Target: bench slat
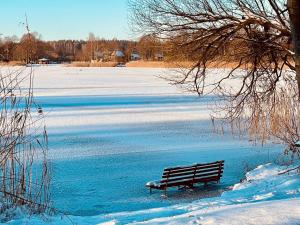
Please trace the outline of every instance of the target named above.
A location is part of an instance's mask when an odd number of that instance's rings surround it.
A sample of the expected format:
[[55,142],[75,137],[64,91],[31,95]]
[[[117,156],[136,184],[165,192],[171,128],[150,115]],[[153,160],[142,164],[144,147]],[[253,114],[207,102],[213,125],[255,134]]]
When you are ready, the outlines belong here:
[[198,179],[196,179],[193,183],[189,180],[183,181],[178,182],[170,183],[161,184],[159,188],[159,189],[163,189],[167,187],[172,187],[179,186],[190,185],[202,182],[204,183],[214,181],[218,181],[220,178],[217,176],[211,176],[213,177],[209,177]]
[[190,166],[186,166],[169,168],[164,169],[162,177],[160,181],[153,183],[146,184],[150,189],[150,194],[152,189],[157,189],[164,190],[166,196],[167,192],[166,191],[168,187],[182,186],[186,186],[193,187],[194,184],[199,183],[207,183],[213,181],[219,182],[223,175],[224,167],[224,160],[215,162],[203,164],[195,164]]
[[220,163],[224,164],[224,160],[220,161],[218,161],[210,163],[200,164],[196,164],[189,166],[182,166],[178,167],[166,168],[163,170],[167,171],[172,170],[176,170],[185,169],[192,168],[196,167],[196,166],[200,168],[200,167],[204,167],[216,164],[217,165],[222,164]]
[[[215,172],[208,173],[202,174],[197,174],[194,176],[195,175],[189,176],[185,176],[174,178],[161,180],[160,182],[163,183],[168,182],[172,182],[177,181],[190,179],[197,178],[205,177],[213,175],[219,175],[219,171],[217,171]],[[223,172],[222,170],[221,174]]]
[[174,174],[173,171],[168,174],[162,176],[162,178],[174,177],[181,176],[191,175],[195,173],[197,174],[209,172],[214,171],[219,172],[220,168],[221,170],[225,167],[223,166],[216,166],[216,167],[205,169],[207,168],[203,169],[194,168],[193,170],[186,172],[177,172],[177,170]]
[[181,167],[179,170],[178,167],[175,169],[165,169],[163,173],[163,175],[165,175],[178,172],[178,173],[181,172],[186,172],[195,170],[196,166],[198,170],[199,169],[202,169],[218,167],[221,165],[222,166],[225,164],[223,163],[218,163],[220,164],[204,165],[206,166],[200,165],[196,165],[192,167],[185,167],[187,168]]

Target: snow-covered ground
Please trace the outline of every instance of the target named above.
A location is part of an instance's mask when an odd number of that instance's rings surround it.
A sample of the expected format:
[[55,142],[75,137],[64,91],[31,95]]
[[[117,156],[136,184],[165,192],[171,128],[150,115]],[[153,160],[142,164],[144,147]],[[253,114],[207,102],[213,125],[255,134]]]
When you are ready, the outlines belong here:
[[[245,170],[270,162],[283,160],[282,147],[270,144],[263,147],[259,145],[254,146],[244,138],[238,139],[227,133],[220,135],[215,134],[210,120],[208,107],[213,101],[213,95],[201,98],[172,86],[157,76],[170,72],[162,69],[122,68],[74,68],[58,66],[43,66],[35,68],[35,93],[38,102],[44,109],[50,144],[50,154],[53,165],[53,199],[55,207],[65,212],[78,224],[94,224],[116,220],[122,224],[146,220],[155,223],[159,220],[163,223],[192,221],[200,220],[202,213],[206,215],[201,223],[220,218],[232,207],[243,212],[244,202],[250,205],[246,207],[253,210],[265,203],[251,203],[258,201],[290,198],[293,194],[279,196],[275,193],[258,193],[255,201],[253,192],[257,193],[253,187],[244,192],[239,191],[239,187],[235,186],[234,191],[224,192],[244,178]],[[225,172],[220,186],[211,186],[207,191],[200,188],[190,191],[171,191],[168,199],[163,199],[160,192],[150,195],[144,185],[147,181],[159,179],[164,167],[189,164],[197,162],[208,162],[225,159]],[[47,223],[58,224],[69,223],[68,218],[55,217]],[[42,223],[41,218],[30,218],[29,224]],[[12,224],[25,223],[26,219],[12,221]],[[192,211],[196,213],[194,218],[188,214]],[[274,201],[265,204],[280,204]],[[213,70],[216,74],[223,71]],[[300,202],[296,199],[293,206]],[[172,220],[167,216],[175,216]],[[296,194],[300,191],[293,189]],[[212,215],[218,215],[216,219]]]
[[284,225],[299,225],[300,221],[300,177],[298,172],[294,171],[280,175],[278,174],[289,169],[285,166],[277,166],[273,164],[265,164],[247,173],[244,181],[233,186],[232,190],[224,192],[220,197],[199,200],[191,203],[179,204],[172,206],[139,211],[115,213],[90,217],[67,216],[59,217],[54,217],[49,220],[43,220],[39,217],[23,218],[10,222],[11,225],[24,224],[44,224],[48,223],[55,224],[132,224],[178,224],[225,225],[241,225],[246,224],[265,225],[269,224]]

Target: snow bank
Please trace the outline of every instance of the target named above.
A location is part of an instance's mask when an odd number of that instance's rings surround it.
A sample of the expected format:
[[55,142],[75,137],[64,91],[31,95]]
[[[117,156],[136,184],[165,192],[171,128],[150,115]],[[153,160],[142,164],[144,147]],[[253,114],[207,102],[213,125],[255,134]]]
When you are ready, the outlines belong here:
[[300,209],[300,199],[298,198],[296,199],[284,200],[263,202],[257,203],[250,203],[234,205],[230,205],[221,207],[212,207],[208,209],[196,211],[186,214],[172,218],[168,218],[156,219],[141,224],[187,224],[216,225],[220,224],[225,225],[236,225],[251,224],[264,225],[268,224],[279,225],[285,224],[292,225],[298,225],[300,221],[300,217],[299,213]]
[[220,198],[208,199],[192,203],[185,206],[187,212],[177,216],[169,217],[156,218],[146,221],[137,222],[132,224],[221,224],[239,225],[244,224],[300,224],[300,175],[295,171],[288,174],[277,175],[288,168],[280,167],[273,164],[266,164],[258,167],[252,171],[247,173],[245,181],[235,185],[231,191],[225,192]]
[[229,224],[227,225],[257,224],[261,225],[268,224],[300,224],[300,175],[295,171],[281,175],[277,175],[288,168],[271,164],[260,166],[246,174],[246,179],[242,182],[233,186],[232,190],[223,193],[221,197],[209,198],[186,204],[181,204],[174,206],[131,212],[126,212],[90,217],[76,217],[72,216],[68,217],[55,217],[45,221],[37,217],[23,219],[12,221],[8,224],[71,224],[71,222],[77,224],[204,224]]

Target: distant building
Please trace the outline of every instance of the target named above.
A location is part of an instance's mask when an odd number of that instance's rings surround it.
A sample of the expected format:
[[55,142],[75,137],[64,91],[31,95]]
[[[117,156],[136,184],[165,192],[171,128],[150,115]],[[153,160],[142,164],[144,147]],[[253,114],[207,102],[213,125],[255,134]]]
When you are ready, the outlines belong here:
[[141,60],[141,56],[137,53],[132,53],[130,57],[131,62],[132,61],[136,61]]
[[122,51],[118,50],[114,51],[112,54],[112,56],[117,57],[125,57],[125,55]]
[[164,54],[162,53],[156,53],[154,56],[155,60],[159,61],[163,61],[164,59]]
[[101,51],[96,51],[95,50],[94,55],[95,60],[101,61],[99,60],[102,60],[104,57],[104,53]]
[[125,60],[125,55],[122,51],[118,50],[114,51],[111,55],[112,60],[113,60],[117,62],[124,62]]
[[41,64],[49,64],[50,62],[50,60],[46,58],[42,58],[38,60],[38,63]]

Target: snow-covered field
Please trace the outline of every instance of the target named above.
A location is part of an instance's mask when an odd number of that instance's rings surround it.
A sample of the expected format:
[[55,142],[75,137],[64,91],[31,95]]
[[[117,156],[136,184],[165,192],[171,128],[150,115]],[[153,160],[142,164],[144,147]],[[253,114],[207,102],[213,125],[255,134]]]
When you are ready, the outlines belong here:
[[[49,221],[44,222],[39,218],[21,219],[11,222],[11,224],[32,223],[70,224],[69,218],[78,224],[95,224],[116,221],[122,224],[146,221],[151,224],[160,223],[233,224],[232,221],[242,221],[247,224],[266,224],[275,222],[285,218],[284,213],[276,213],[274,221],[264,219],[274,212],[265,209],[292,205],[290,213],[300,210],[299,203],[299,181],[295,175],[278,177],[271,174],[279,168],[269,164],[248,174],[248,181],[234,187],[234,191],[227,190],[245,177],[245,169],[254,168],[259,165],[275,161],[282,161],[282,146],[269,144],[263,147],[259,145],[254,146],[244,138],[238,139],[227,133],[220,135],[214,134],[210,120],[208,106],[214,100],[212,96],[201,98],[178,89],[156,76],[169,72],[161,69],[124,68],[76,68],[57,66],[35,67],[35,93],[38,102],[44,109],[49,136],[51,160],[53,164],[53,196],[54,206],[69,215],[67,218],[54,217]],[[159,179],[164,167],[189,164],[197,162],[207,162],[225,159],[225,172],[220,186],[209,186],[208,191],[201,188],[190,191],[171,191],[168,199],[161,198],[161,192],[150,195],[144,185],[147,181]],[[249,209],[255,217],[263,223],[254,223],[243,213]],[[297,221],[300,223],[298,214],[281,221],[286,224]],[[279,185],[279,195],[275,186]],[[285,200],[294,196],[295,200]],[[262,188],[256,189],[260,184]]]

